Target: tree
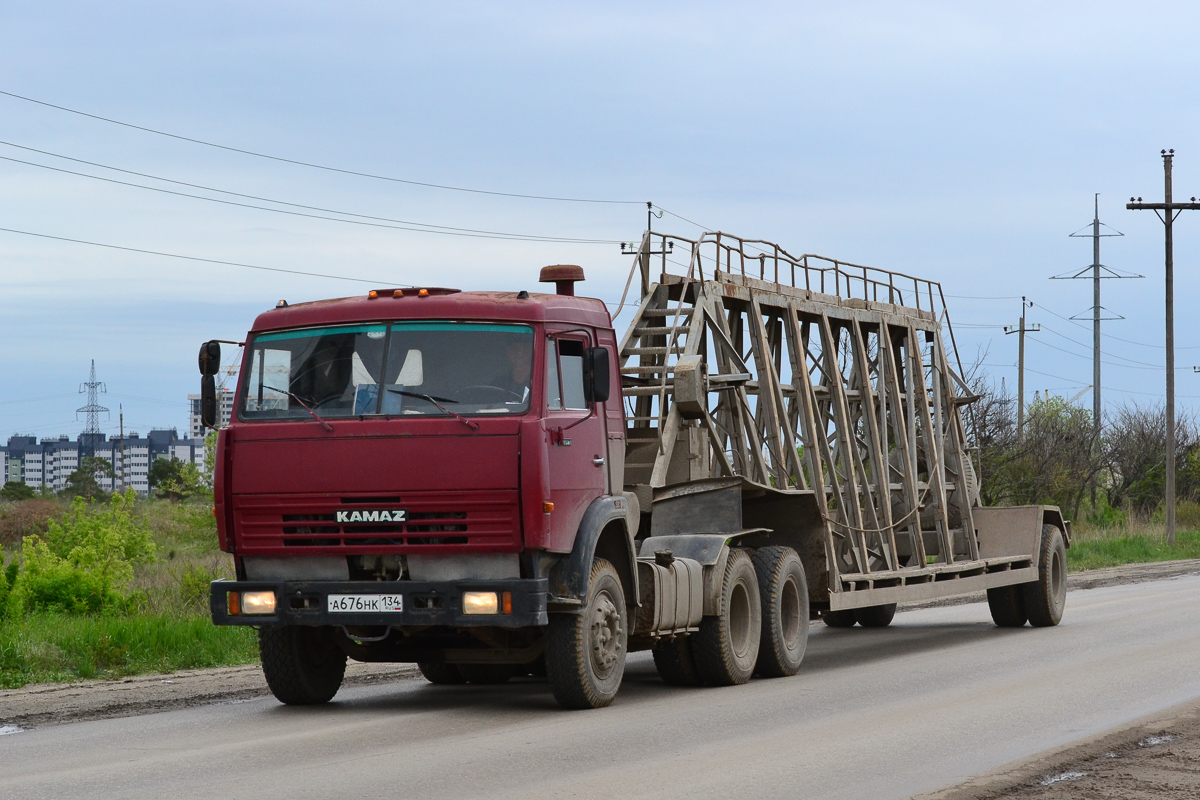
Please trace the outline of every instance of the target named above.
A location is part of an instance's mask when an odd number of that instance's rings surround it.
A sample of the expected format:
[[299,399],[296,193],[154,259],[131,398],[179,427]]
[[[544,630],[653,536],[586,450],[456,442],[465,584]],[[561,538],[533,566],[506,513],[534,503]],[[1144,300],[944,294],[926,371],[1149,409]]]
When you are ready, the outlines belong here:
[[31,499],[36,496],[36,491],[31,487],[23,483],[10,481],[5,483],[2,489],[0,489],[0,499],[11,501],[17,501]]
[[[1104,460],[1111,476],[1106,490],[1109,506],[1120,507],[1142,516],[1149,516],[1163,500],[1165,492],[1166,416],[1162,405],[1140,406],[1134,402],[1119,407],[1109,415],[1104,446]],[[1178,499],[1195,499],[1200,489],[1200,437],[1195,418],[1184,414],[1176,422],[1176,442]]]
[[216,461],[216,450],[218,435],[217,430],[212,430],[207,433],[204,439],[205,454],[204,465],[202,472],[202,478],[204,485],[211,489],[214,484],[214,477]]
[[152,490],[157,488],[166,481],[178,480],[179,474],[184,462],[174,457],[158,457],[151,466],[148,473],[148,484]]
[[193,462],[186,462],[172,457],[157,459],[151,468],[149,478],[150,486],[158,497],[176,501],[207,493],[210,489],[200,469]]
[[67,496],[84,498],[90,501],[98,498],[103,499],[108,497],[109,493],[100,487],[101,479],[114,479],[114,474],[111,464],[106,460],[94,457],[86,457],[80,460],[79,468],[69,476],[62,494]]

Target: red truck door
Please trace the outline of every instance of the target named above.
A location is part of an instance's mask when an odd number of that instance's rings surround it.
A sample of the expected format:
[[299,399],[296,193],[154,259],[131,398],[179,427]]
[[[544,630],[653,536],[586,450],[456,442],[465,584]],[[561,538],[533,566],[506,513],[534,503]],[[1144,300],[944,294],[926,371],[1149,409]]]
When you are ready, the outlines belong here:
[[585,333],[574,331],[556,335],[551,330],[546,349],[546,427],[549,432],[549,458],[551,497],[554,507],[551,517],[551,550],[570,551],[583,514],[592,500],[607,493],[606,440],[602,404],[587,404],[583,391],[583,350],[592,343]]

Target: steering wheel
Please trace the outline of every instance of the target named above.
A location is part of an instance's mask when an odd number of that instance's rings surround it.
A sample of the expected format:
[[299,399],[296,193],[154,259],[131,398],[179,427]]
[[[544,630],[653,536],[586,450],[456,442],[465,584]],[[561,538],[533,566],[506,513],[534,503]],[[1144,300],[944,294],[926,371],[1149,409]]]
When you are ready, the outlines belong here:
[[344,393],[342,392],[336,392],[338,393],[331,394],[317,401],[310,403],[310,407],[314,410],[320,409],[325,403],[342,398]]
[[[523,400],[522,396],[510,390],[505,388],[487,384],[477,384],[464,387],[456,392],[461,398],[464,393],[468,393],[474,390],[485,390],[485,392],[498,393],[501,401],[505,401],[509,398],[514,398],[518,401]],[[485,404],[489,400],[481,400]]]

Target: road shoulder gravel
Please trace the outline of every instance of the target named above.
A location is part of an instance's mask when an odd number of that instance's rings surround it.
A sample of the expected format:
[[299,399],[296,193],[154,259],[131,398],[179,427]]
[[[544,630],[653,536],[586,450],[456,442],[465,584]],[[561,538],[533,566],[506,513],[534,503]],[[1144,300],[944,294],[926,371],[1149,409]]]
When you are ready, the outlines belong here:
[[920,796],[914,800],[1088,800],[1095,798],[1117,800],[1173,800],[1200,796],[1200,700],[1194,700],[1147,716],[1099,735],[1008,764],[956,786]]

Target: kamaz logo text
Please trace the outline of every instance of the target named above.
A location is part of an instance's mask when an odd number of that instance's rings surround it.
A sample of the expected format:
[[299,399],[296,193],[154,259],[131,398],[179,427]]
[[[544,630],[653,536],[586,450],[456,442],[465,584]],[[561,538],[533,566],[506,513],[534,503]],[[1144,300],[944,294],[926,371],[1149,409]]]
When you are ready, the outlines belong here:
[[406,510],[371,510],[359,511],[336,511],[336,522],[341,523],[372,522],[405,522],[407,514]]

